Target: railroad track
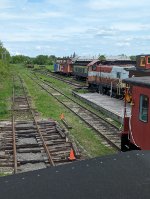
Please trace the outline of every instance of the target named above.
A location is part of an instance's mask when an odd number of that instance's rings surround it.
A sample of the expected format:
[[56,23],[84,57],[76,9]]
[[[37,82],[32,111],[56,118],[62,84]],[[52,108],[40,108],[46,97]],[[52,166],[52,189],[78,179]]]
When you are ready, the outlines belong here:
[[29,77],[44,90],[56,99],[67,108],[75,114],[99,134],[105,140],[104,143],[109,146],[114,147],[115,149],[120,151],[121,146],[120,139],[119,129],[115,126],[113,124],[109,123],[102,118],[101,119],[98,115],[87,109],[83,106],[78,103],[57,89],[52,86],[52,85],[48,83],[43,81],[36,76],[34,78],[30,76]]
[[0,168],[4,169],[1,171],[9,171],[14,173],[37,169],[41,168],[45,168],[51,166],[55,166],[69,162],[71,161],[68,159],[71,149],[73,149],[77,158],[78,156],[78,159],[80,155],[74,143],[73,144],[67,140],[66,134],[62,130],[53,120],[37,120],[34,109],[32,109],[31,104],[26,92],[23,82],[21,78],[15,78],[14,80],[12,110],[12,122],[5,124],[0,126]]
[[60,76],[60,75],[55,74],[52,72],[47,72],[49,73],[45,72],[37,71],[38,73],[43,74],[49,77],[51,77],[64,82],[70,85],[76,86],[74,87],[77,88],[85,88],[86,86],[86,84],[82,85],[78,83],[72,81],[75,81],[73,80],[66,80],[65,78],[61,77]]

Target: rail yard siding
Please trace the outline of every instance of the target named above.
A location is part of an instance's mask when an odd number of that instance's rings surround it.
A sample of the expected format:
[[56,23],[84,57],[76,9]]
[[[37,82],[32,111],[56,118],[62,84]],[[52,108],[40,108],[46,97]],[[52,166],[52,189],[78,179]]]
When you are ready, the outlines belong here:
[[[123,124],[123,119],[124,115],[123,114],[124,106],[124,102],[120,100],[113,98],[108,97],[110,96],[105,96],[97,93],[91,94],[92,93],[84,94],[79,94],[73,91],[73,95],[78,98],[84,101],[88,104],[90,105],[97,110],[99,110],[110,118]],[[130,115],[130,105],[127,105],[127,114]]]

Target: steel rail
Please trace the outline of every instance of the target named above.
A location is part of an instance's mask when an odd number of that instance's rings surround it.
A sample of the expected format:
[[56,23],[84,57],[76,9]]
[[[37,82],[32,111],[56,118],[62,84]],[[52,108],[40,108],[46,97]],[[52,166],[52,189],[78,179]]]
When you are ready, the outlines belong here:
[[[98,130],[93,127],[95,126],[93,126],[86,121],[86,120],[76,113],[69,107],[59,99],[50,92],[40,84],[31,77],[29,75],[28,77],[38,84],[40,87],[56,99],[67,108],[72,112],[78,116],[83,121],[94,130],[100,135],[102,136],[100,137],[103,137],[107,142],[108,143],[117,150],[120,151],[120,147],[119,147],[113,142],[103,134],[98,131]],[[62,94],[62,92],[61,92],[49,85],[47,86],[49,86],[58,92]],[[90,111],[84,107],[83,107],[84,109]],[[46,83],[42,81],[43,83],[47,85]],[[107,124],[111,125],[110,124],[110,123],[107,122]],[[118,127],[117,129],[115,125],[115,127],[118,131]],[[82,107],[80,104],[78,105]],[[77,104],[79,103],[74,102]],[[118,136],[119,138],[119,135]]]
[[[44,73],[37,71],[38,73],[43,74],[49,77],[52,77],[59,80],[64,82],[70,85],[70,84],[76,87],[80,88],[84,88],[86,86],[83,86],[78,83],[72,82],[69,80],[67,80],[61,77],[57,77],[59,76],[55,74],[55,76],[51,71],[50,73],[52,74],[46,74],[46,72],[42,72]],[[34,73],[35,73],[35,72],[34,71]]]
[[20,76],[19,76],[22,86],[26,100],[31,113],[36,127],[41,139],[43,143],[44,148],[48,156],[49,162],[52,166],[55,166],[55,164],[50,153],[48,148],[46,144],[45,145],[45,141],[39,127],[34,115],[34,113],[31,107],[27,96],[26,93],[23,83],[23,82]]
[[13,153],[14,167],[14,172],[16,175],[17,171],[17,162],[16,147],[16,138],[15,127],[15,123],[14,110],[15,96],[14,81],[14,77],[13,80],[13,96],[12,111],[12,127],[13,141]]

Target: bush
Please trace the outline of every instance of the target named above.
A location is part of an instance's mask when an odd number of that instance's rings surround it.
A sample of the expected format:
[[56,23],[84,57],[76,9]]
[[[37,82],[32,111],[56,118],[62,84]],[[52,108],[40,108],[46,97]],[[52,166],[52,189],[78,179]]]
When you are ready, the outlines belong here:
[[7,63],[1,60],[0,61],[0,81],[3,77],[4,78],[9,75],[9,67]]
[[1,106],[0,111],[0,115],[3,115],[7,113],[7,106],[4,102],[0,102],[0,108]]

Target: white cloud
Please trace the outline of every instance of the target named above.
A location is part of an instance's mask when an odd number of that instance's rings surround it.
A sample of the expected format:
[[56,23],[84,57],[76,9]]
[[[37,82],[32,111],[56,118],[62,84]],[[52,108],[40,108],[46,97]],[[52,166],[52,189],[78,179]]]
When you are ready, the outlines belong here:
[[133,23],[128,22],[124,22],[122,23],[117,23],[113,25],[114,28],[120,31],[137,31],[146,30],[150,30],[150,25],[148,24],[144,24],[137,22],[139,23],[135,22],[131,22]]
[[35,49],[37,50],[41,50],[43,48],[40,46],[36,46]]
[[22,6],[27,3],[27,0],[0,0],[0,9],[8,9]]
[[101,29],[97,31],[96,36],[115,36],[117,32],[115,29],[111,28],[103,28],[105,29]]
[[36,48],[34,49],[39,50],[44,50],[51,49],[51,46],[47,45],[39,45],[34,47]]
[[128,46],[132,45],[128,42],[119,42],[115,44],[120,47],[126,46]]
[[100,10],[111,9],[123,7],[124,4],[123,1],[120,1],[116,0],[118,1],[114,0],[116,1],[112,0],[90,0],[88,4],[87,5],[88,7],[94,10]]
[[0,5],[0,9],[5,9],[13,7],[13,2],[12,2],[9,0],[1,0]]
[[23,53],[16,51],[12,51],[11,54],[15,56],[16,55],[21,55]]
[[69,4],[70,3],[72,3],[72,0],[46,0],[46,2],[48,2],[50,4],[57,6],[65,6]]
[[15,13],[1,12],[0,15],[0,21],[5,20],[14,20],[14,19],[18,20],[16,19],[21,20],[31,20],[44,19],[55,18],[60,17],[64,17],[65,15],[65,13],[59,12],[55,12],[51,11],[53,12],[37,13],[32,13],[32,15],[30,15],[27,13],[23,13],[19,14],[19,15]]
[[[126,8],[130,8],[141,7],[141,8],[147,4],[148,5],[150,5],[150,4],[149,0],[138,1],[136,0],[128,0],[124,1],[118,0],[89,0],[89,2],[87,4],[88,7],[94,10],[101,10],[116,9],[121,8],[125,9]],[[117,9],[116,11],[118,11]]]
[[[10,43],[11,52],[19,52],[31,54],[38,53],[45,53],[51,51],[57,54],[57,53],[64,54],[64,47],[66,49],[65,54],[70,54],[74,51],[78,51],[82,54],[89,52],[90,54],[94,53],[95,54],[111,52],[117,53],[119,51],[120,55],[120,50],[124,50],[123,46],[130,52],[134,51],[136,52],[141,43],[147,50],[150,43],[150,38],[149,33],[150,29],[149,20],[150,12],[149,14],[150,1],[148,0],[139,1],[135,0],[89,0],[46,0],[36,1],[39,3],[32,3],[32,1],[24,0],[1,0],[0,9],[0,39],[6,44],[6,48]],[[132,48],[128,47],[132,46]]]

